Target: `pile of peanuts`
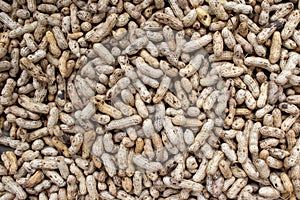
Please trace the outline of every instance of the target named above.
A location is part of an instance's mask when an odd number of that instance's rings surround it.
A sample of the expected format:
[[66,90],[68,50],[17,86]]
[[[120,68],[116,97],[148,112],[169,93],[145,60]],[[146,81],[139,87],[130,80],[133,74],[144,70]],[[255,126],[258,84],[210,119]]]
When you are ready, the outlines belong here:
[[0,200],[20,199],[48,200],[115,200],[193,200],[256,199],[260,200],[281,199],[300,199],[300,120],[299,116],[300,94],[300,33],[299,29],[300,15],[300,1],[263,0],[38,0],[0,0],[0,123],[1,129]]

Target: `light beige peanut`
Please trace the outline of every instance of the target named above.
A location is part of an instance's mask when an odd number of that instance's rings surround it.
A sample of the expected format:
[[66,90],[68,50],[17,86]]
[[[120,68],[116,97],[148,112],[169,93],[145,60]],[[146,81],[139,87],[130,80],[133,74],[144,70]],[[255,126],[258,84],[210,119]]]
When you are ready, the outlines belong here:
[[266,27],[264,28],[258,33],[257,38],[258,43],[261,44],[265,42],[266,42],[267,39],[273,34],[276,29],[281,28],[284,24],[286,20],[284,19],[280,19],[276,21],[276,24],[275,22],[271,23]]
[[237,141],[238,143],[237,156],[238,160],[240,163],[244,163],[246,160],[248,156],[248,145],[247,136],[241,132],[238,132],[236,136]]
[[114,64],[115,60],[115,59],[107,49],[100,43],[95,43],[93,46],[93,48],[96,54],[102,58],[106,63],[110,65]]
[[275,189],[271,187],[264,187],[260,188],[258,192],[260,196],[267,198],[278,198],[280,196],[280,192]]
[[43,69],[41,69],[35,65],[34,64],[32,61],[27,58],[23,57],[20,61],[22,63],[21,68],[25,69],[28,73],[31,76],[35,78],[40,81],[45,82],[47,82],[49,80],[47,74],[46,74],[41,70]]
[[12,29],[12,30],[17,28],[21,26],[8,15],[4,12],[1,12],[0,15],[0,21],[4,24],[9,28]]
[[[87,192],[86,185],[86,181],[84,176],[81,170],[73,163],[70,166],[70,172],[74,174],[74,177],[73,175],[69,175],[67,180],[68,186],[70,185],[72,186],[68,192],[69,196],[71,195],[70,192],[73,192],[77,190],[80,194],[85,195]],[[79,189],[76,183],[76,179],[79,183]],[[68,188],[70,187],[66,187]]]
[[216,56],[217,57],[221,56],[223,52],[224,45],[223,43],[223,39],[220,32],[219,33],[218,31],[214,33],[213,36],[213,45],[214,43],[213,47],[214,53]]
[[143,58],[139,57],[135,60],[135,63],[134,63],[141,73],[150,77],[156,79],[162,76],[163,74],[161,70],[159,69],[155,69],[153,68],[144,61]]
[[256,159],[253,163],[257,170],[258,170],[260,178],[265,179],[267,179],[270,175],[270,169],[266,162],[262,159]]
[[230,30],[226,27],[224,28],[223,28],[221,33],[223,37],[224,41],[224,42],[228,48],[232,50],[236,44],[236,40],[234,36]]
[[196,135],[194,142],[189,148],[190,151],[194,151],[194,152],[198,150],[203,144],[204,144],[205,140],[210,136],[208,135],[211,130],[212,130],[214,125],[214,121],[210,119],[208,121],[204,123],[202,127],[200,132]]
[[11,177],[7,176],[3,176],[5,177],[2,177],[2,182],[15,194],[17,198],[21,199],[25,199],[27,198],[27,194],[26,193],[20,185],[14,181]]
[[225,10],[229,10],[238,13],[248,14],[252,12],[253,10],[251,6],[242,4],[243,3],[228,2],[224,2],[224,6],[223,4]]
[[197,18],[197,10],[193,9],[189,11],[188,14],[185,15],[182,19],[183,24],[185,27],[189,27],[189,26],[193,25]]
[[158,12],[156,13],[152,16],[156,21],[167,25],[176,30],[180,30],[183,29],[183,25],[181,21],[177,18],[173,16],[162,13],[158,13]]
[[269,167],[273,168],[278,169],[283,167],[283,162],[279,160],[272,157],[273,156],[268,156],[266,160],[266,161],[269,166]]
[[246,186],[248,180],[246,179],[248,178],[240,178],[236,180],[228,190],[227,193],[228,198],[236,198],[237,194]]
[[[252,54],[254,49],[253,50],[253,45],[249,42],[251,41],[254,44],[256,44],[256,42],[253,38],[253,35],[252,38],[250,37],[250,41],[249,41],[248,41],[242,37],[242,36],[236,33],[234,36],[237,42],[243,47],[244,51],[250,54]],[[260,51],[259,52],[261,55]]]
[[168,26],[164,26],[162,31],[164,38],[164,39],[168,45],[171,51],[174,51],[176,49],[175,36],[172,29]]
[[63,179],[56,171],[52,171],[44,170],[44,174],[49,178],[50,178],[51,181],[60,187],[63,187],[66,183]]
[[94,175],[89,175],[86,177],[87,189],[88,193],[91,199],[92,198],[96,198],[98,193],[96,187],[96,181],[94,177],[92,176]]
[[300,14],[298,10],[294,10],[289,16],[285,25],[284,26],[283,31],[282,29],[281,36],[283,40],[285,40],[289,38],[293,33],[295,29],[299,22],[300,17],[299,19]]
[[251,92],[248,90],[246,90],[245,95],[245,103],[248,109],[252,110],[256,108],[256,103],[257,103]]
[[246,57],[244,63],[245,61],[245,65],[250,66],[258,66],[267,70],[271,72],[273,72],[279,70],[279,66],[275,64],[276,65],[271,65],[271,63],[266,59],[258,57]]
[[104,102],[104,98],[103,98],[100,96],[96,96],[94,102],[97,108],[98,109],[105,114],[106,114],[114,118],[118,119],[122,117],[122,113],[120,111],[113,107],[109,105]]
[[271,127],[263,126],[264,127],[260,128],[260,133],[263,135],[271,137],[279,138],[279,139],[284,137],[285,135],[284,131],[280,129]]
[[250,91],[255,99],[259,97],[260,92],[258,83],[249,75],[245,75],[243,81],[248,87]]
[[197,50],[204,46],[205,46],[211,42],[212,40],[212,35],[210,34],[206,34],[208,35],[205,35],[200,38],[186,43],[184,46],[182,51],[186,53],[189,53]]
[[283,17],[290,13],[293,9],[294,5],[290,2],[289,3],[285,3],[276,5],[272,5],[270,8],[271,10],[275,9],[276,11],[270,18],[271,21],[275,21],[278,20],[278,19]]
[[221,20],[226,20],[230,17],[229,16],[226,12],[221,2],[213,0],[209,0],[211,1],[208,1],[211,11]]
[[293,186],[291,181],[289,177],[286,173],[282,172],[280,175],[281,180],[285,190],[290,194],[293,192]]
[[268,23],[269,19],[270,5],[269,1],[265,0],[267,1],[263,1],[261,5],[261,12],[260,14],[258,23],[261,25],[264,25]]
[[47,114],[49,111],[49,106],[45,104],[41,103],[36,103],[31,99],[25,95],[19,95],[18,101],[20,105],[29,110],[33,112],[42,113],[43,113]]
[[212,175],[217,171],[219,163],[224,156],[224,153],[220,151],[216,151],[214,154],[214,156],[208,163],[206,171],[207,174]]
[[258,44],[258,43],[256,39],[256,35],[253,33],[249,33],[247,36],[247,38],[249,42],[253,47],[256,54],[261,57],[265,57],[266,55],[266,48],[262,45]]
[[283,184],[280,178],[277,174],[272,172],[270,175],[270,179],[269,177],[271,183],[275,189],[279,191],[280,193],[284,193],[286,192],[284,188]]
[[11,38],[15,38],[20,36],[26,33],[28,33],[34,31],[36,28],[38,23],[37,22],[37,21],[30,23],[20,27],[15,27],[15,29],[14,29],[9,33],[9,37]]
[[258,97],[257,103],[257,107],[260,108],[264,107],[266,105],[268,94],[268,82],[265,82],[261,84],[260,89],[260,93]]

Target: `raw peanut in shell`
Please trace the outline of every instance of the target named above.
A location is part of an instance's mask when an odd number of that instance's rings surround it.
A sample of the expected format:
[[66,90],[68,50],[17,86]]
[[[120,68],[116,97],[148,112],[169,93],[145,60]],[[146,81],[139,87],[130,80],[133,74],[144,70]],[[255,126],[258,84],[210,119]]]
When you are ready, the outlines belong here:
[[295,0],[286,3],[280,0],[239,1],[197,0],[135,0],[131,2],[119,0],[51,0],[35,1],[15,0],[10,3],[0,0],[0,89],[0,146],[2,162],[0,166],[0,199],[120,199],[124,200],[145,199],[296,199],[300,197],[299,135],[300,131],[299,111],[300,99],[299,53],[300,33],[297,29],[300,21],[299,2]]

